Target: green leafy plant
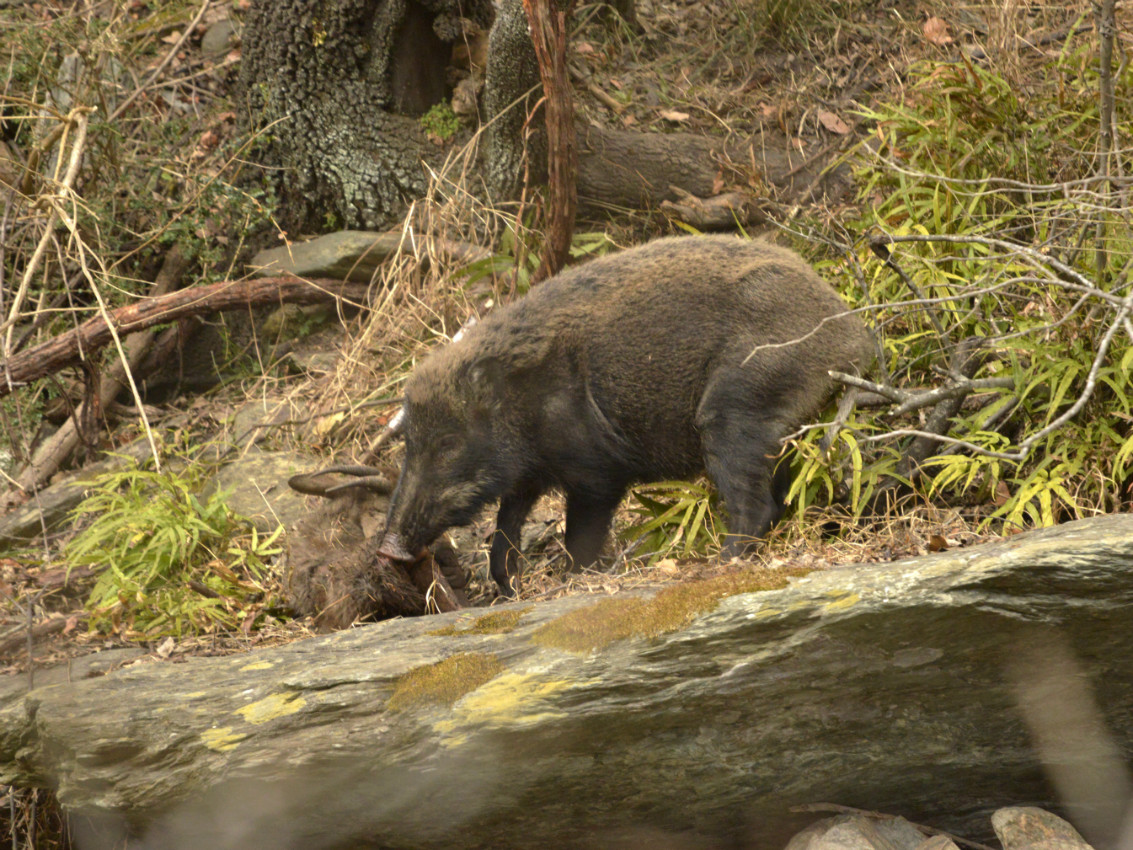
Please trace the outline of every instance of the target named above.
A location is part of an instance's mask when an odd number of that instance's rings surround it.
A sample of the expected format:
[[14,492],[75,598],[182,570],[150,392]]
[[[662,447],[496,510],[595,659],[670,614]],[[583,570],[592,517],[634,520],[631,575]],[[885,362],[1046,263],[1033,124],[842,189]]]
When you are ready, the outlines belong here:
[[199,483],[191,472],[181,475],[144,469],[132,462],[128,468],[99,476],[91,482],[91,492],[72,513],[77,522],[93,515],[94,521],[68,542],[63,552],[69,567],[88,566],[100,572],[87,601],[92,627],[135,638],[227,630],[259,616],[266,593],[266,561],[281,550],[275,544],[281,528],[262,538],[250,522],[231,512],[221,491],[202,499],[196,495]]
[[[949,417],[946,437],[920,465],[922,493],[935,500],[978,506],[983,525],[1007,530],[1046,524],[1127,505],[1133,488],[1133,414],[1127,380],[1133,365],[1133,340],[1117,331],[1128,285],[1117,270],[1129,268],[1133,253],[1122,197],[1097,195],[1098,102],[1096,42],[1065,49],[1055,61],[1032,71],[1026,99],[1002,70],[965,62],[920,65],[897,101],[881,103],[861,113],[874,124],[873,155],[857,159],[863,218],[853,226],[858,232],[886,234],[896,245],[893,265],[876,263],[863,243],[856,264],[883,331],[884,371],[896,387],[926,388],[954,380],[965,344],[982,340],[977,366],[967,378],[987,381]],[[871,431],[856,425],[861,452],[853,467],[858,499],[866,500],[880,464],[891,469],[916,436],[900,435],[901,428],[918,429],[922,420],[880,423]],[[829,492],[829,477],[815,466],[821,459],[803,452],[806,479],[792,490],[801,507]],[[1133,114],[1126,99],[1118,98],[1113,123],[1119,139],[1133,133]],[[1133,71],[1121,65],[1114,81],[1119,92],[1133,84]]]
[[457,134],[460,128],[460,120],[446,100],[432,106],[420,119],[420,126],[427,135],[433,136],[443,141],[447,141]]
[[[800,519],[807,508],[821,504],[843,503],[852,516],[858,517],[870,504],[879,487],[888,479],[903,480],[898,470],[899,453],[888,446],[873,452],[868,462],[858,436],[867,427],[852,418],[838,432],[831,447],[823,453],[819,442],[825,432],[821,429],[812,429],[793,443],[794,451],[789,461],[791,465],[791,483],[785,500]],[[843,491],[848,481],[848,492]]]
[[716,508],[718,500],[715,490],[702,483],[679,481],[665,481],[636,488],[632,492],[634,503],[629,510],[641,518],[622,530],[619,535],[621,539],[636,546],[637,551],[648,557],[648,563],[652,564],[665,557],[705,556],[718,545],[719,538],[726,530]]
[[[531,221],[518,228],[514,221],[509,223],[501,237],[499,249],[496,253],[466,266],[458,273],[467,278],[468,285],[487,279],[495,279],[514,272],[516,276],[515,289],[517,294],[525,294],[530,288],[532,279],[539,266],[542,248],[541,235],[530,229]],[[570,255],[572,260],[601,256],[614,250],[616,245],[605,232],[596,231],[573,234]]]

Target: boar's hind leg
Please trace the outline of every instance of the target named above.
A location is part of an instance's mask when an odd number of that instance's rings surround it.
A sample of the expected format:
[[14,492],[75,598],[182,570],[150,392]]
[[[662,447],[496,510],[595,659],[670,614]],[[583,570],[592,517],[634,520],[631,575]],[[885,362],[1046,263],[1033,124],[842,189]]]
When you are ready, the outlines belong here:
[[[714,481],[727,508],[729,517],[729,531],[721,554],[726,557],[741,555],[779,519],[784,510],[783,499],[789,485],[789,467],[776,468],[783,429],[772,416],[763,415],[734,402],[735,395],[721,393],[717,399],[706,397],[700,408],[699,415],[705,464],[709,477]],[[747,405],[759,395],[745,398]]]
[[598,557],[605,542],[613,514],[621,500],[622,492],[604,494],[599,496],[576,492],[567,492],[565,545],[572,562],[572,570],[590,566]]
[[497,528],[493,535],[489,558],[490,572],[504,597],[514,597],[515,591],[514,580],[520,572],[519,549],[522,526],[531,509],[543,490],[537,486],[522,486],[501,497],[497,520]]

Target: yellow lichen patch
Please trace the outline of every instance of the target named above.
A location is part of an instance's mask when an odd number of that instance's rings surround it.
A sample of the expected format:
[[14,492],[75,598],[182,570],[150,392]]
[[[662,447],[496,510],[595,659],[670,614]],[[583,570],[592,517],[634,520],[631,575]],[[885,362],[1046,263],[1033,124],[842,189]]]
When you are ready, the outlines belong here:
[[[437,731],[450,734],[472,726],[486,725],[500,727],[526,726],[563,716],[565,712],[552,706],[548,701],[551,696],[565,689],[579,686],[579,682],[544,678],[537,674],[505,672],[462,699],[451,717],[435,724]],[[463,736],[449,740],[450,746],[463,742]]]
[[258,725],[280,717],[295,713],[302,709],[306,704],[304,699],[293,693],[276,693],[238,709],[236,713],[241,714],[247,722]]
[[756,619],[768,619],[780,616],[784,613],[783,608],[768,606],[760,609],[751,615]]
[[689,582],[664,588],[650,599],[632,598],[608,598],[592,606],[573,611],[535,630],[532,639],[540,644],[572,652],[583,653],[603,648],[616,641],[632,637],[653,637],[682,628],[699,615],[714,608],[724,598],[748,592],[777,589],[786,586],[788,577],[803,575],[808,570],[791,568],[771,570],[758,568],[699,581]]
[[847,592],[841,598],[823,605],[823,610],[827,612],[835,612],[845,610],[852,607],[860,601],[860,594],[853,592]]
[[242,671],[251,671],[269,669],[273,667],[275,663],[268,661],[256,661],[258,662],[253,662],[239,668]]
[[206,730],[201,734],[201,740],[208,748],[218,752],[227,752],[236,748],[240,742],[246,738],[247,734],[234,732],[231,727],[219,727]]
[[494,612],[478,617],[471,624],[466,626],[461,622],[428,632],[429,635],[441,636],[500,634],[511,632],[530,608]]
[[386,707],[396,711],[424,705],[451,705],[459,699],[489,681],[503,671],[504,665],[495,655],[483,653],[459,653],[436,663],[415,668],[401,676]]

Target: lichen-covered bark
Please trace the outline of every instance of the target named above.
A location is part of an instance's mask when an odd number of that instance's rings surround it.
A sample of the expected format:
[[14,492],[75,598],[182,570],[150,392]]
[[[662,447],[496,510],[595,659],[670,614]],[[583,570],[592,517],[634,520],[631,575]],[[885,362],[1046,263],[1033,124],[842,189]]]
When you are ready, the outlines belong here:
[[[283,167],[284,224],[290,230],[354,227],[377,229],[399,219],[407,203],[426,191],[424,163],[444,157],[449,150],[426,142],[417,118],[435,99],[448,96],[443,77],[448,60],[447,47],[462,35],[462,15],[490,32],[482,114],[487,122],[482,149],[483,188],[492,202],[516,199],[525,179],[538,184],[546,181],[546,138],[542,114],[529,115],[542,95],[538,68],[522,0],[255,0],[247,18],[241,76],[250,119],[267,128],[268,150],[258,154],[262,162]],[[813,167],[800,169],[781,146],[766,141],[729,157],[721,140],[682,134],[647,134],[588,127],[579,134],[578,195],[583,214],[594,215],[608,209],[652,207],[677,197],[671,185],[700,198],[714,194],[720,158],[761,162],[764,181],[791,196],[797,182],[811,186]],[[612,5],[632,19],[632,2],[621,0]]]
[[541,115],[534,115],[529,123],[528,116],[541,96],[539,68],[528,28],[528,21],[521,0],[501,0],[490,35],[484,97],[485,114],[493,121],[485,130],[486,183],[493,197],[499,200],[513,199],[518,195],[524,179],[524,156],[527,151],[527,169],[531,182],[542,182],[546,174],[545,134]]
[[326,226],[327,213],[334,213],[337,225],[379,227],[399,215],[405,201],[424,192],[425,180],[421,162],[439,153],[427,144],[415,116],[444,97],[445,47],[461,33],[461,14],[487,27],[491,19],[491,0],[255,0],[246,22],[241,80],[250,119],[266,129],[272,147],[267,159],[284,167],[283,194],[288,223],[294,227]]

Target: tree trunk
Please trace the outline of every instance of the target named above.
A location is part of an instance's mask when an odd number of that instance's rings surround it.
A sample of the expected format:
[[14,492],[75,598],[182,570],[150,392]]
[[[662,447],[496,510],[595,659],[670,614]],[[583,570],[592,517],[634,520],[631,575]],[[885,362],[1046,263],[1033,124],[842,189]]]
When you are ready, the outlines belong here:
[[405,201],[422,195],[427,181],[420,162],[440,159],[444,152],[428,143],[417,117],[450,95],[445,76],[450,50],[462,32],[461,15],[487,28],[491,21],[491,0],[257,0],[248,12],[240,80],[247,105],[272,142],[269,157],[284,167],[283,199],[289,228],[326,229],[327,224],[373,228],[399,217]]
[[[467,127],[442,147],[428,139],[421,126],[420,113],[452,95],[445,75],[452,49],[477,27],[489,32],[483,96],[482,184],[466,187],[493,204],[517,199],[523,184],[546,181],[546,139],[541,112],[532,113],[541,96],[539,69],[521,0],[284,0],[255,0],[247,19],[241,79],[248,112],[267,130],[269,162],[283,166],[284,225],[293,231],[382,226],[402,219],[408,203],[425,193],[427,166],[435,166],[471,133]],[[613,210],[655,208],[686,193],[703,199],[715,195],[728,180],[730,159],[747,183],[754,172],[772,194],[779,190],[788,198],[826,188],[815,176],[830,161],[829,151],[817,152],[808,165],[779,138],[756,138],[728,148],[723,140],[688,134],[654,134],[588,127],[577,129],[579,210],[589,217]],[[615,5],[623,16],[632,11],[632,2]]]

